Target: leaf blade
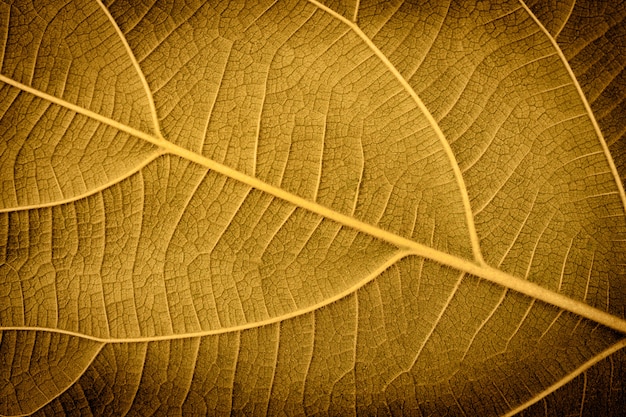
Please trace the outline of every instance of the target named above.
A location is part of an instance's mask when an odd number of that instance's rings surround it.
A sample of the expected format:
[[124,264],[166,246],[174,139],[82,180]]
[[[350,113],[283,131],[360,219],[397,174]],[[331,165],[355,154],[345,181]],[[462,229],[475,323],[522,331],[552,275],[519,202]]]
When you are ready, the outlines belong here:
[[[443,413],[446,406],[456,408],[461,413],[471,410],[488,414],[496,410],[506,411],[511,404],[522,404],[554,380],[567,379],[567,372],[602,351],[603,344],[620,336],[537,301],[537,299],[566,308],[624,331],[624,319],[620,316],[620,271],[606,266],[613,255],[619,260],[623,256],[619,243],[609,242],[613,238],[618,241],[623,228],[623,201],[609,201],[616,193],[602,171],[611,158],[597,158],[600,153],[587,139],[588,124],[580,122],[576,106],[565,106],[574,96],[567,86],[547,82],[544,64],[550,65],[562,76],[557,61],[539,56],[526,62],[519,77],[523,82],[516,86],[522,98],[526,91],[537,91],[541,98],[529,102],[546,111],[538,126],[545,137],[559,137],[570,130],[581,134],[571,136],[572,141],[549,142],[548,150],[530,148],[530,151],[522,145],[512,159],[513,164],[507,163],[493,182],[487,182],[484,172],[481,175],[467,172],[488,166],[493,160],[494,149],[504,149],[496,134],[511,125],[500,124],[487,147],[466,157],[464,147],[459,144],[449,115],[458,115],[463,103],[463,92],[452,101],[436,98],[423,89],[417,97],[415,84],[404,89],[421,110],[421,115],[413,109],[414,118],[393,118],[384,131],[375,129],[385,116],[407,107],[400,94],[381,95],[392,84],[384,84],[377,89],[353,74],[365,71],[372,79],[389,79],[388,74],[380,75],[375,59],[362,54],[362,48],[349,51],[355,54],[347,75],[343,74],[340,88],[332,93],[330,103],[323,118],[319,118],[315,134],[323,133],[321,150],[313,153],[320,156],[312,162],[301,156],[309,154],[305,146],[298,142],[287,153],[272,153],[272,146],[282,150],[285,141],[308,131],[300,131],[297,122],[290,135],[275,129],[281,122],[268,109],[288,110],[282,113],[288,115],[299,107],[279,105],[281,81],[289,80],[297,88],[286,90],[289,96],[301,88],[303,92],[310,78],[284,77],[294,67],[313,69],[309,73],[316,74],[323,65],[315,62],[346,53],[346,46],[357,45],[367,32],[374,40],[374,55],[385,61],[387,58],[381,50],[399,45],[405,47],[411,42],[391,43],[384,35],[401,15],[403,18],[419,16],[413,11],[407,14],[407,5],[393,6],[381,29],[371,24],[370,3],[358,4],[353,15],[363,24],[363,31],[346,19],[344,23],[353,28],[356,35],[339,30],[319,30],[325,28],[338,28],[325,19],[324,14],[304,4],[290,4],[290,15],[281,29],[275,23],[285,10],[277,3],[260,6],[246,15],[235,1],[221,7],[221,11],[201,7],[185,9],[181,16],[153,7],[137,13],[128,13],[129,19],[118,13],[123,11],[124,3],[115,2],[112,15],[121,21],[116,31],[127,39],[127,50],[137,50],[139,59],[134,66],[148,69],[184,39],[194,39],[189,28],[202,31],[198,23],[209,14],[218,20],[207,20],[234,39],[233,44],[213,35],[208,36],[216,49],[205,48],[200,55],[168,66],[165,71],[146,71],[145,84],[155,91],[152,119],[163,121],[163,129],[171,141],[167,142],[158,133],[154,135],[95,112],[74,105],[79,113],[94,117],[105,124],[118,126],[122,130],[159,147],[153,158],[134,174],[132,170],[122,174],[123,184],[96,190],[93,198],[80,199],[81,193],[69,204],[76,207],[90,207],[79,212],[90,212],[94,220],[100,212],[106,212],[108,246],[112,247],[114,241],[126,242],[117,244],[102,262],[106,275],[100,293],[114,301],[107,306],[118,309],[112,316],[109,310],[105,322],[116,316],[113,338],[106,331],[95,336],[93,329],[104,328],[97,317],[76,320],[62,309],[58,320],[68,322],[80,331],[60,330],[60,333],[86,335],[85,339],[151,347],[154,352],[161,352],[150,357],[152,366],[170,358],[184,370],[180,375],[155,369],[147,372],[141,382],[135,378],[138,398],[120,405],[125,410],[164,411],[154,400],[164,404],[168,402],[149,381],[153,376],[166,385],[180,376],[181,386],[189,386],[188,390],[166,389],[173,394],[168,411],[190,410],[191,404],[185,401],[192,396],[195,405],[211,409],[209,404],[224,406],[223,410],[280,410],[282,407],[289,407],[287,400],[302,396],[308,407],[299,412],[329,411],[329,407],[342,403],[346,412],[365,410],[363,404],[389,411],[400,405],[401,399],[412,401],[413,407],[431,407],[433,412]],[[442,274],[434,271],[423,276],[422,264],[433,265],[433,260],[453,267],[452,274],[469,273],[459,284],[460,290],[447,292],[448,302],[438,312],[428,299],[423,311],[412,312],[413,319],[425,315],[438,318],[420,342],[422,347],[410,346],[409,353],[416,356],[399,369],[400,378],[390,381],[357,364],[372,364],[372,355],[360,356],[366,350],[387,342],[378,339],[381,335],[369,334],[370,342],[359,344],[359,323],[374,311],[384,316],[377,303],[384,303],[385,297],[376,297],[376,291],[370,289],[388,280],[390,273],[413,262],[406,272],[407,280],[415,279],[415,270],[419,284],[424,278],[429,284],[412,294],[422,296],[442,283],[434,283]],[[359,153],[359,143],[347,141],[341,136],[364,138],[363,132],[374,132],[369,138],[390,133],[391,141],[375,143],[391,155],[379,151],[372,153],[379,165],[388,166],[403,161],[385,172],[403,180],[417,172],[418,183],[401,183],[404,185],[434,182],[439,168],[433,169],[433,175],[414,164],[412,158],[403,159],[402,146],[413,146],[415,139],[439,140],[443,148],[447,145],[445,134],[452,138],[454,152],[457,152],[460,166],[448,151],[438,151],[439,155],[447,153],[453,169],[460,171],[447,177],[456,178],[456,194],[451,200],[431,200],[432,194],[410,209],[399,203],[404,195],[406,203],[415,202],[411,193],[402,194],[395,188],[388,195],[378,196],[373,168],[367,164],[367,152],[371,152],[366,141],[360,141],[362,168],[350,162],[352,172],[334,183],[323,176],[337,169],[343,160]],[[536,331],[541,326],[524,325],[532,318],[549,319],[542,337],[531,337],[541,358],[551,358],[558,371],[547,377],[538,363],[529,368],[537,373],[526,374],[523,380],[503,381],[503,387],[466,384],[475,375],[499,375],[486,369],[499,369],[504,357],[519,348],[513,341],[525,332]],[[393,50],[384,66],[397,80],[415,80],[407,70],[412,64],[422,76],[442,50],[438,39],[455,32],[450,30],[450,21],[459,16],[467,21],[469,15],[452,5],[440,4],[438,17],[444,16],[432,24],[434,41],[425,43],[424,51],[410,54],[408,61],[394,61],[398,56]],[[290,363],[273,335],[289,323],[323,317],[314,328],[324,329],[311,349],[311,359],[304,369],[302,363]],[[225,362],[233,364],[232,376],[222,380],[219,395],[209,394],[211,382],[196,386],[194,370],[204,367],[200,348],[207,340],[228,340],[230,347]],[[563,183],[571,188],[564,192],[559,187],[534,191],[524,200],[520,211],[513,206],[497,207],[505,198],[527,189],[531,176],[547,168],[551,169],[548,153],[557,154],[557,162],[574,168]],[[478,26],[512,33],[512,38],[477,28],[469,36],[479,33],[488,41],[506,39],[500,46],[527,40],[514,38],[530,27],[518,9],[505,10],[490,23],[488,14],[496,10],[477,10]],[[46,244],[8,238],[3,246],[5,269],[11,278],[5,287],[13,294],[16,287],[51,272],[42,266],[34,276],[27,272],[47,255],[27,263],[27,267],[15,261],[16,248],[32,248],[34,253]],[[223,196],[211,197],[215,188],[237,182],[243,194],[233,201],[233,209],[223,210],[226,221],[217,216],[223,227],[213,227],[214,215],[201,214],[202,208],[224,202]],[[564,328],[575,334],[591,334],[592,346],[582,357],[571,351],[561,356],[546,348],[543,335],[554,335],[555,346],[573,345]],[[275,284],[265,287],[257,282],[258,277],[281,276],[301,279],[294,271],[309,271],[300,275],[316,279],[309,288],[310,278],[295,286],[290,278],[268,298],[272,302],[258,298],[259,288],[267,292]],[[95,404],[78,383],[61,399],[49,405],[59,411],[69,410],[77,404]],[[557,205],[553,198],[556,194],[595,219],[586,223],[579,218],[572,228],[572,209],[564,213],[543,210],[551,205]],[[450,201],[464,207],[447,226],[445,221],[433,225],[419,220],[442,211],[434,207],[451,208]],[[476,216],[481,233],[481,246],[488,249],[488,261],[498,269],[471,262],[476,257],[477,239],[471,229],[472,218]],[[237,90],[233,96],[241,98],[245,96],[235,80],[242,74],[256,83],[251,90],[253,98],[261,97],[259,103],[224,99]],[[189,106],[200,90],[181,88],[179,93],[173,86],[180,85],[183,76],[198,80],[210,93],[201,98],[199,106]],[[217,64],[207,79],[206,72],[199,75],[188,73],[200,62],[198,58],[206,59],[207,51],[222,51],[216,55]],[[371,97],[383,97],[383,104],[370,100],[376,111],[364,118],[362,130],[357,124],[344,122],[371,105],[358,94],[370,93]],[[84,249],[101,247],[98,236],[82,239],[75,260],[87,254],[87,270],[99,262]],[[143,22],[154,22],[157,17],[165,16],[164,30],[143,45],[140,33],[147,29]],[[172,346],[194,345],[192,360],[185,362],[166,354]],[[306,375],[293,389],[274,385],[288,380],[285,370]],[[307,45],[333,44],[314,59],[301,52]],[[260,73],[237,67],[232,58],[260,63]],[[389,351],[401,352],[404,341],[395,340],[382,353],[383,362],[390,360]],[[469,212],[463,181],[468,180],[470,194],[479,192],[473,202],[475,213]],[[12,234],[17,224],[10,221],[10,216],[2,216],[2,235]],[[401,135],[413,134],[426,118],[431,129],[429,135],[410,135],[410,141]],[[536,298],[516,304],[511,301],[520,296],[501,287],[513,288]],[[125,209],[93,209],[90,202],[106,196],[106,208],[129,206]],[[184,273],[194,252],[202,257],[194,266],[201,273]],[[234,142],[226,144],[228,130],[216,130],[220,121],[228,120]],[[283,358],[288,367],[275,368],[271,373],[262,365]],[[218,308],[211,288],[217,285],[223,295],[224,308]],[[590,231],[599,224],[602,230],[611,230],[608,238],[590,236]],[[538,82],[525,84],[529,67],[539,73]],[[495,343],[505,347],[493,353],[497,359],[483,358]],[[43,223],[48,223],[45,210],[28,210],[29,217],[43,214]],[[336,249],[348,246],[343,259],[330,256]],[[330,370],[320,357],[340,358]],[[495,221],[502,213],[513,216],[511,224]],[[480,275],[502,286],[491,286],[470,275]],[[452,389],[467,386],[470,394],[461,397]],[[305,308],[296,302],[298,291],[304,289]],[[512,22],[524,29],[516,35],[513,27],[505,27],[502,22]],[[245,47],[250,45],[263,45],[260,51],[247,54]],[[497,334],[504,327],[512,334],[507,342]],[[297,264],[305,264],[294,268],[286,259],[294,251]],[[93,375],[86,370],[85,388],[99,383],[86,375]],[[483,105],[489,104],[489,93],[476,96]],[[231,120],[230,104],[237,102],[236,110],[241,112]],[[318,255],[322,263],[312,262],[318,249],[326,250],[326,255]],[[42,313],[55,312],[45,304],[34,309]],[[317,176],[298,177],[298,167]],[[426,400],[433,392],[442,394],[430,405]],[[333,155],[332,165],[322,166],[325,155]],[[450,245],[461,236],[473,243]],[[363,261],[350,263],[347,258],[358,253]],[[269,154],[283,157],[278,163],[263,154],[269,149]],[[212,370],[199,380],[217,380]],[[365,205],[360,199],[369,192],[374,198]],[[409,128],[395,128],[393,122],[402,120]],[[472,333],[459,327],[471,320]],[[545,117],[556,117],[557,124],[546,124]],[[66,106],[63,98],[54,98],[49,101]],[[430,371],[433,377],[423,380],[423,384],[415,384]],[[533,380],[532,388],[523,394],[525,384]],[[252,148],[254,154],[252,165],[246,153]],[[260,261],[246,258],[263,252]],[[258,384],[242,384],[251,378],[261,381]],[[124,318],[124,313],[135,312],[135,319]],[[236,121],[243,121],[245,129],[238,131]],[[460,231],[451,232],[452,227],[465,223]],[[319,104],[308,101],[300,110]],[[415,41],[415,29],[405,38]],[[320,245],[320,235],[332,238]],[[519,321],[507,321],[515,311]],[[495,401],[484,398],[486,393],[494,394]],[[328,78],[314,83],[323,88]],[[459,343],[446,341],[444,335],[451,336]],[[558,105],[541,107],[553,99]],[[562,171],[548,178],[560,180]],[[427,258],[420,262],[414,262],[418,254]],[[274,70],[280,77],[275,80],[269,76]],[[233,30],[235,28],[253,28],[249,32]],[[484,190],[476,191],[482,177]],[[208,229],[210,237],[197,238]],[[207,144],[217,147],[206,154]],[[217,364],[223,359],[209,359],[209,363]],[[489,364],[484,370],[473,363]],[[183,110],[194,109],[182,119]],[[498,48],[486,55],[498,56]],[[306,59],[290,66],[290,60]],[[116,283],[116,277],[132,277]],[[498,226],[504,226],[505,234],[497,231]],[[267,52],[275,55],[269,64]],[[40,98],[42,91],[30,88]],[[254,146],[247,147],[248,140],[254,139]],[[204,303],[207,294],[215,300]],[[526,350],[518,350],[527,361]],[[208,287],[202,278],[211,277]],[[209,255],[202,253],[202,248],[209,248]],[[227,327],[213,328],[213,322]],[[383,364],[397,370],[397,364]],[[124,267],[115,259],[122,256]],[[541,45],[540,37],[530,37]],[[254,275],[258,265],[262,275]],[[324,271],[334,271],[324,279]],[[504,109],[509,103],[498,101]],[[3,318],[17,314],[5,312]],[[203,394],[193,393],[197,386]],[[329,129],[319,130],[319,126],[330,126]],[[395,307],[410,305],[411,300]],[[589,174],[600,180],[588,180]],[[357,384],[369,388],[357,390]],[[328,153],[333,146],[340,150]],[[412,220],[407,213],[416,212]],[[597,220],[603,216],[614,220]],[[216,118],[208,118],[207,114],[218,115]],[[432,187],[439,190],[442,182]],[[313,351],[318,350],[313,364]],[[609,275],[616,271],[618,279]],[[119,298],[119,290],[127,298]],[[463,369],[459,375],[452,370]],[[523,112],[514,116],[527,117]],[[387,297],[394,299],[393,290]],[[257,335],[267,333],[267,339]],[[205,143],[198,138],[211,139]],[[459,118],[462,127],[466,120]],[[263,398],[257,405],[255,398]],[[217,265],[213,270],[206,265]],[[45,329],[54,331],[54,326]]]

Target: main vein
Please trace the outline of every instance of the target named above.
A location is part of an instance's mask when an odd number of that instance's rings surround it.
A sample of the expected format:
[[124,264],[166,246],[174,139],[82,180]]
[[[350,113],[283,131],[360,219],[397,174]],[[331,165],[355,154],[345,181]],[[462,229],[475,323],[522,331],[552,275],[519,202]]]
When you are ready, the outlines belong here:
[[618,317],[579,301],[572,299],[528,281],[511,275],[482,263],[458,257],[427,246],[338,212],[250,176],[165,140],[151,135],[31,87],[18,82],[0,74],[0,81],[39,97],[113,127],[160,147],[164,152],[184,158],[247,185],[346,226],[385,241],[398,247],[404,256],[414,255],[429,259],[481,278],[574,313],[626,334],[626,320]]

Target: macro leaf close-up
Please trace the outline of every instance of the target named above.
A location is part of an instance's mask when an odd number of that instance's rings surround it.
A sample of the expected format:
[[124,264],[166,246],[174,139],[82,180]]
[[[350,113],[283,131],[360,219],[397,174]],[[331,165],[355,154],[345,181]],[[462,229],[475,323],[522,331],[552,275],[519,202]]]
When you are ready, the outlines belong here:
[[622,1],[528,0],[271,0],[267,1],[1,0],[0,13],[0,416],[350,415],[465,416],[623,416],[626,409],[626,109],[626,6]]

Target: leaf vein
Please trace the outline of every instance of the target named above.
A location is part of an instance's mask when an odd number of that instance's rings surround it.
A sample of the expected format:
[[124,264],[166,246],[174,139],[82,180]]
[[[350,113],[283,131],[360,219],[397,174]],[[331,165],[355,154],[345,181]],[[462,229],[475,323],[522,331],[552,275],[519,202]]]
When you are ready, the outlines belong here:
[[472,245],[473,255],[478,263],[485,264],[480,249],[479,241],[475,227],[473,215],[466,186],[458,164],[450,146],[439,126],[435,119],[414,90],[396,68],[368,36],[364,34],[358,26],[316,0],[307,0],[339,20],[345,24],[356,33],[388,69],[405,89],[415,102],[417,106],[428,120],[436,134],[448,158],[456,180],[462,199],[466,221]]
[[136,71],[145,92],[149,107],[156,135],[160,135],[161,131],[154,101],[151,91],[146,78],[125,36],[111,14],[107,7],[102,2],[102,0],[97,0],[97,2],[118,35],[121,42],[128,55],[131,62]]

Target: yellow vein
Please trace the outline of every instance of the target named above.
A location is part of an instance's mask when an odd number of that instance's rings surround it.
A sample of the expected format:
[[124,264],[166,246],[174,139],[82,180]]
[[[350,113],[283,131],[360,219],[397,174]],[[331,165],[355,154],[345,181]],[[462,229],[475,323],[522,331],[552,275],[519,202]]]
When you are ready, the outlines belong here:
[[121,182],[140,171],[159,157],[165,153],[162,149],[158,148],[159,150],[149,155],[135,167],[127,172],[123,177],[117,178],[91,189],[84,193],[79,194],[63,199],[38,204],[34,204],[23,206],[4,208],[0,208],[0,213],[22,211],[50,207],[69,203],[95,195],[108,188]]
[[[35,409],[23,414],[11,415],[13,417],[17,417],[28,416],[32,415],[62,395],[75,385],[78,380],[83,376],[84,372],[79,372],[73,380],[63,389],[54,395],[46,398],[46,402],[41,405]],[[84,368],[86,370],[91,366],[102,350],[106,344],[102,343],[97,349],[94,353],[93,357],[89,361]],[[66,373],[63,374],[67,375]],[[63,372],[63,370],[60,371]]]
[[[275,325],[276,329],[276,341],[275,346],[276,346],[274,358],[274,364],[272,367],[272,375],[270,380],[268,394],[267,403],[269,408],[270,401],[271,403],[273,398],[277,397],[274,393],[275,383],[275,379],[278,366],[279,353],[281,348],[281,324]],[[268,409],[265,410],[266,415],[268,415]]]
[[464,350],[464,353],[459,361],[460,363],[464,362],[467,356],[472,348],[473,343],[475,342],[477,337],[493,317],[496,311],[500,308],[508,293],[508,289],[505,288],[502,292],[497,304],[493,307],[487,317],[482,320],[478,327],[474,332],[467,346]]
[[359,9],[360,7],[360,0],[356,0],[356,2],[352,19],[353,22],[357,23]]
[[[191,151],[118,122],[20,83],[0,74],[0,80],[30,93],[114,127],[159,146],[169,153],[202,165],[209,169],[307,210],[346,226],[395,245],[404,253],[427,258],[456,269],[474,275],[587,318],[626,334],[626,320],[610,314],[579,301],[574,300],[521,278],[516,277],[482,263],[477,263],[433,248],[348,216],[264,182]],[[356,290],[366,282],[360,282],[351,291]],[[254,326],[264,324],[257,322]],[[342,297],[349,293],[343,293]],[[303,314],[299,312],[293,315]],[[244,325],[249,327],[254,325]]]
[[624,212],[626,215],[626,195],[616,167],[609,150],[608,145],[601,131],[594,114],[586,97],[579,83],[577,78],[562,51],[556,40],[543,25],[525,3],[523,0],[519,0],[522,5],[528,14],[545,34],[552,44],[571,78],[595,131],[603,150],[613,176],[621,199]]
[[555,40],[560,34],[567,24],[572,14],[575,7],[576,0],[571,1],[571,5],[567,15],[563,21],[563,22],[560,28],[555,32],[554,36]]
[[462,201],[474,256],[477,261],[482,264],[485,263],[481,254],[479,240],[476,232],[473,215],[466,186],[458,164],[450,146],[438,124],[428,109],[408,82],[383,53],[363,31],[358,27],[356,23],[349,20],[328,7],[315,0],[307,0],[311,3],[328,13],[348,26],[359,36],[396,78],[407,92],[411,96],[434,130],[449,160],[462,197]]
[[188,380],[188,382],[185,382],[185,388],[181,391],[185,393],[183,404],[187,402],[189,395],[193,393],[192,389],[195,379],[193,376],[195,375],[195,371],[199,366],[197,365],[198,359],[201,355],[200,354],[201,339],[197,339],[192,342],[192,347],[193,351],[192,355],[186,355],[187,357],[191,356],[191,361],[192,365],[188,369],[194,370],[193,374]]
[[163,145],[167,142],[163,138],[158,138],[143,131],[136,129],[77,105],[46,93],[29,86],[16,81],[0,73],[0,81],[34,95],[40,98],[51,102],[80,114],[84,115],[100,122],[137,137],[145,141],[166,149]]
[[104,343],[118,343],[141,342],[162,341],[206,336],[246,330],[280,322],[315,311],[327,305],[344,298],[354,293],[362,287],[373,280],[404,257],[411,255],[409,251],[398,251],[385,262],[370,273],[367,277],[348,288],[320,302],[286,314],[273,317],[265,320],[247,323],[235,326],[195,332],[157,336],[145,336],[121,338],[107,338],[94,336],[67,330],[42,327],[16,326],[12,326],[0,327],[0,331],[37,331],[63,334]]
[[559,389],[599,362],[626,346],[626,339],[624,339],[613,345],[592,358],[573,371],[568,374],[563,378],[543,391],[535,395],[534,397],[505,414],[503,417],[509,417],[514,415],[536,403]]
[[136,70],[145,92],[149,104],[150,110],[154,125],[155,133],[160,135],[160,127],[155,105],[151,91],[144,74],[125,36],[122,32],[120,28],[108,9],[102,2],[101,0],[97,0],[97,2],[111,23],[119,37],[128,55],[132,64]]

